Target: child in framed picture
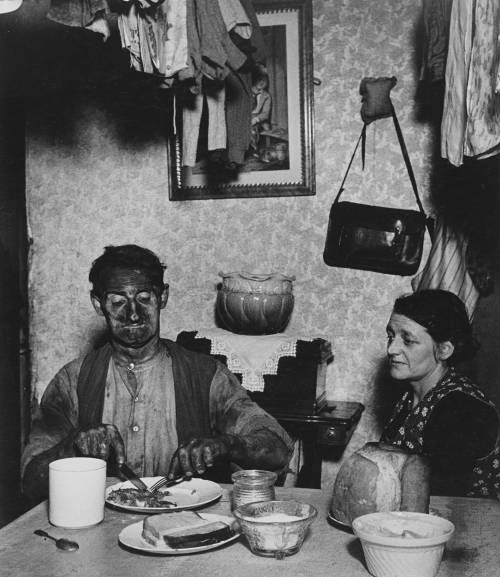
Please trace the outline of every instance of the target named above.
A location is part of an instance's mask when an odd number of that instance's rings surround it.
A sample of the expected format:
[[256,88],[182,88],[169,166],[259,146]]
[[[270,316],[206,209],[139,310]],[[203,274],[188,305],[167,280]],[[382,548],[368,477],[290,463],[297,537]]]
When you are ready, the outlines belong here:
[[252,95],[253,101],[251,127],[250,152],[255,157],[259,157],[259,143],[262,130],[271,130],[271,125],[272,99],[271,95],[268,91],[269,83],[269,79],[267,73],[263,72],[259,72],[254,78],[252,86]]

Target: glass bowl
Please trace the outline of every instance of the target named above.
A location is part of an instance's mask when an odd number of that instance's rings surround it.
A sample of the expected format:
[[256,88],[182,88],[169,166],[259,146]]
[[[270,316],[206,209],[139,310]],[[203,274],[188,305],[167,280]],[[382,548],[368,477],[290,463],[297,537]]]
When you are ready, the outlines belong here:
[[252,552],[258,555],[282,559],[286,556],[293,555],[300,550],[309,527],[317,515],[317,510],[311,505],[293,500],[281,501],[274,500],[250,503],[244,504],[233,511],[234,515],[238,521],[242,531],[246,538]]

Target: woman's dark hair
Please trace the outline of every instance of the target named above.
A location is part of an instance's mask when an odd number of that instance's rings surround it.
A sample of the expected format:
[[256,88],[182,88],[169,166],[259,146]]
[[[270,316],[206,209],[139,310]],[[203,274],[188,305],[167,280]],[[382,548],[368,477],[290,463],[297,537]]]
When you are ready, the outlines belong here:
[[103,254],[94,261],[89,273],[89,280],[92,284],[92,293],[101,298],[104,288],[103,284],[107,274],[111,270],[117,268],[123,268],[139,270],[146,274],[151,281],[154,287],[161,293],[164,287],[163,276],[166,266],[161,263],[157,255],[148,249],[136,245],[130,244],[129,245],[113,246],[106,246]]
[[424,327],[436,343],[450,341],[454,346],[454,351],[447,363],[454,364],[472,358],[480,347],[472,333],[472,329],[465,306],[461,299],[453,293],[438,289],[426,289],[400,297],[395,301],[393,312],[407,317]]

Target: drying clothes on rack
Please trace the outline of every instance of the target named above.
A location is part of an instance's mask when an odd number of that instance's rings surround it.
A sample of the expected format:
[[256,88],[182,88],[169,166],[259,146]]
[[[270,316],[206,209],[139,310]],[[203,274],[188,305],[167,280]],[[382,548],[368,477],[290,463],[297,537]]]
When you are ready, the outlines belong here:
[[461,166],[464,156],[483,158],[500,153],[500,99],[496,91],[500,53],[499,31],[500,25],[500,2],[491,0],[454,0],[452,4],[445,81],[445,92],[443,116],[441,127],[441,155],[456,166]]
[[[182,165],[195,166],[203,104],[207,103],[208,119],[207,147],[209,151],[225,149],[229,163],[242,164],[249,145],[251,116],[251,77],[249,71],[242,70],[251,57],[261,62],[265,57],[264,42],[251,0],[167,0],[155,9],[141,7],[133,2],[129,3],[128,11],[118,18],[123,47],[130,51],[132,67],[142,72],[155,73],[168,78],[176,75],[179,81],[189,83],[191,95],[186,95],[181,103],[183,123],[182,128]],[[182,48],[168,50],[167,42],[182,42]]]
[[117,22],[122,46],[129,54],[131,68],[142,73],[156,75],[162,87],[170,87],[179,81],[189,88],[187,97],[176,101],[182,112],[183,166],[193,166],[196,162],[203,102],[207,102],[208,150],[224,150],[227,162],[237,165],[242,164],[249,146],[251,129],[251,68],[265,62],[265,44],[252,0],[114,0],[51,0],[49,17],[63,24],[90,28],[106,37],[110,35],[107,20],[112,8],[117,14]]
[[[131,67],[139,71],[157,74],[169,78],[183,71],[182,81],[189,78],[196,79],[200,72],[209,78],[222,80],[228,75],[230,70],[237,71],[247,62],[248,54],[233,41],[232,33],[251,43],[253,51],[260,51],[260,41],[256,33],[259,26],[251,0],[115,0],[52,0],[47,15],[50,19],[68,26],[88,28],[109,35],[109,26],[106,19],[113,9],[118,15],[118,25],[123,47],[131,53]],[[254,38],[259,45],[255,45]]]

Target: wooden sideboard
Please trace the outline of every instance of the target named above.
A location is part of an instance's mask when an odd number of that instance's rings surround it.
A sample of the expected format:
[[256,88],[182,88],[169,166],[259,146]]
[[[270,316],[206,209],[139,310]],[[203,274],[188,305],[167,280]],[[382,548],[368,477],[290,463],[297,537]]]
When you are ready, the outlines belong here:
[[314,488],[321,488],[321,474],[322,462],[325,457],[336,459],[340,458],[352,435],[361,417],[364,407],[360,402],[340,402],[330,401],[323,409],[314,414],[296,414],[284,411],[275,412],[274,416],[293,438],[298,440],[301,444],[302,458],[303,464],[298,474],[297,481],[297,487]]
[[[263,374],[264,388],[261,392],[248,391],[251,398],[277,419],[298,445],[300,467],[297,473],[296,486],[307,488],[321,488],[321,472],[323,457],[338,460],[347,445],[361,417],[364,406],[359,402],[326,401],[326,376],[327,364],[334,359],[330,343],[322,338],[310,338],[303,340],[298,336],[294,355],[285,355],[280,357],[276,372]],[[227,365],[227,355],[212,353],[211,338],[206,336],[199,336],[197,331],[183,331],[177,335],[177,343],[193,351],[210,354]],[[252,346],[253,340],[270,338],[265,336],[249,337],[248,346]],[[236,377],[244,384],[241,373],[235,372]]]

